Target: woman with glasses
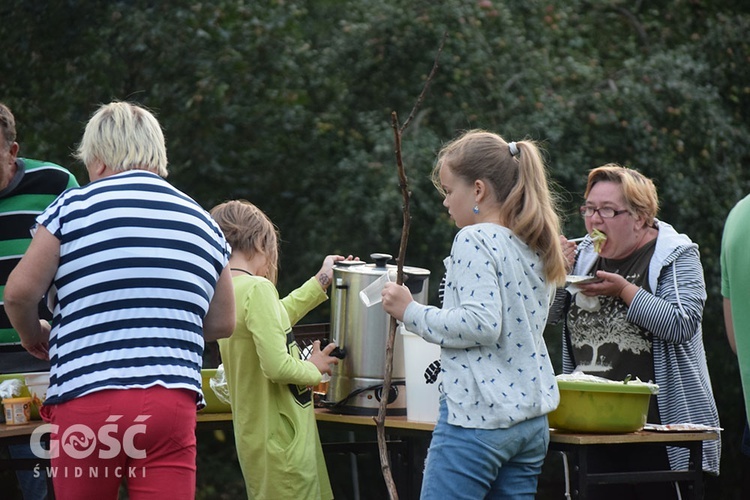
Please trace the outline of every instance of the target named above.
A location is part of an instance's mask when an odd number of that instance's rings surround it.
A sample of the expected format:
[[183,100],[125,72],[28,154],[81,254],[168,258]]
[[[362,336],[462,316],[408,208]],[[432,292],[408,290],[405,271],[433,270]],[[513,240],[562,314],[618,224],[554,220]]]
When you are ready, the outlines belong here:
[[[658,204],[656,189],[652,181],[633,169],[609,163],[589,172],[584,205],[580,208],[589,235],[578,245],[571,274],[597,276],[599,282],[577,285],[577,293],[567,296],[563,319],[563,371],[568,374],[575,370],[614,380],[623,380],[629,376],[659,384],[659,394],[650,402],[648,422],[659,424],[690,423],[719,427],[719,421],[706,362],[701,324],[706,292],[698,246],[667,223],[656,219]],[[668,448],[664,454],[630,456],[607,449],[605,456],[592,457],[590,467],[606,467],[613,460],[624,461],[618,467],[646,468],[669,460],[672,469],[687,469],[689,456],[686,449]],[[675,486],[667,483],[668,492],[660,491],[655,483],[638,485],[639,492],[629,491],[620,484],[606,492],[607,498],[677,498]],[[715,474],[719,471],[720,441],[704,441],[703,470]],[[572,243],[563,241],[564,248]]]

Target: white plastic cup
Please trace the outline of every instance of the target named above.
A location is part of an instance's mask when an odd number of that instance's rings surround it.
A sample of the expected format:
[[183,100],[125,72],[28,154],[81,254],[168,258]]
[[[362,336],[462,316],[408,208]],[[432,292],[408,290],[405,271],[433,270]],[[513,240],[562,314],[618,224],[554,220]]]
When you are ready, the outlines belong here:
[[320,396],[324,396],[327,394],[330,380],[331,376],[327,374],[323,374],[320,383],[313,387],[313,393]]
[[366,307],[370,307],[381,302],[382,298],[381,292],[387,282],[395,282],[396,278],[396,270],[388,270],[379,277],[379,278],[360,291],[360,298]]

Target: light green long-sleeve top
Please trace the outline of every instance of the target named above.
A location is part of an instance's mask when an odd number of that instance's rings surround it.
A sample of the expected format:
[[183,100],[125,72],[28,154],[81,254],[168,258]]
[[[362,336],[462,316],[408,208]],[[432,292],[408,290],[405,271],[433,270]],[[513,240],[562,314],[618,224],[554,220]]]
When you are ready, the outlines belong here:
[[233,277],[236,305],[236,325],[232,337],[218,341],[229,389],[237,451],[249,499],[329,499],[333,497],[315,420],[311,387],[321,381],[321,374],[312,363],[302,360],[291,327],[312,309],[327,299],[327,295],[313,277],[281,301],[274,285],[264,277],[244,276]]

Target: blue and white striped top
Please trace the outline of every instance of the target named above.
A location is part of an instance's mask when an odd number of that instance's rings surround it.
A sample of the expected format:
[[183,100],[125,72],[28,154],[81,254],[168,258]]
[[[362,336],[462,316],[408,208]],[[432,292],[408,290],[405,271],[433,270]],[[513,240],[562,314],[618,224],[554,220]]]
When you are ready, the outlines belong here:
[[51,378],[45,404],[58,404],[80,396],[107,389],[145,388],[156,386],[194,390],[199,408],[203,406],[200,372],[204,346],[203,323],[219,277],[229,258],[230,249],[222,233],[209,214],[190,198],[153,173],[137,170],[112,175],[63,194],[36,220],[60,240],[60,261],[53,283],[57,290],[50,342]]

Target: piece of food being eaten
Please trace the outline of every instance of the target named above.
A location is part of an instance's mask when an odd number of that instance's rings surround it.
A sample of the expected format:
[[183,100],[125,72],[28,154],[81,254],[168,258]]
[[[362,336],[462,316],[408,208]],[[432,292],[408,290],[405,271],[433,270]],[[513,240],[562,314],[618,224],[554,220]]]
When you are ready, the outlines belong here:
[[595,228],[590,234],[593,242],[595,253],[599,253],[603,245],[607,238],[606,234]]

